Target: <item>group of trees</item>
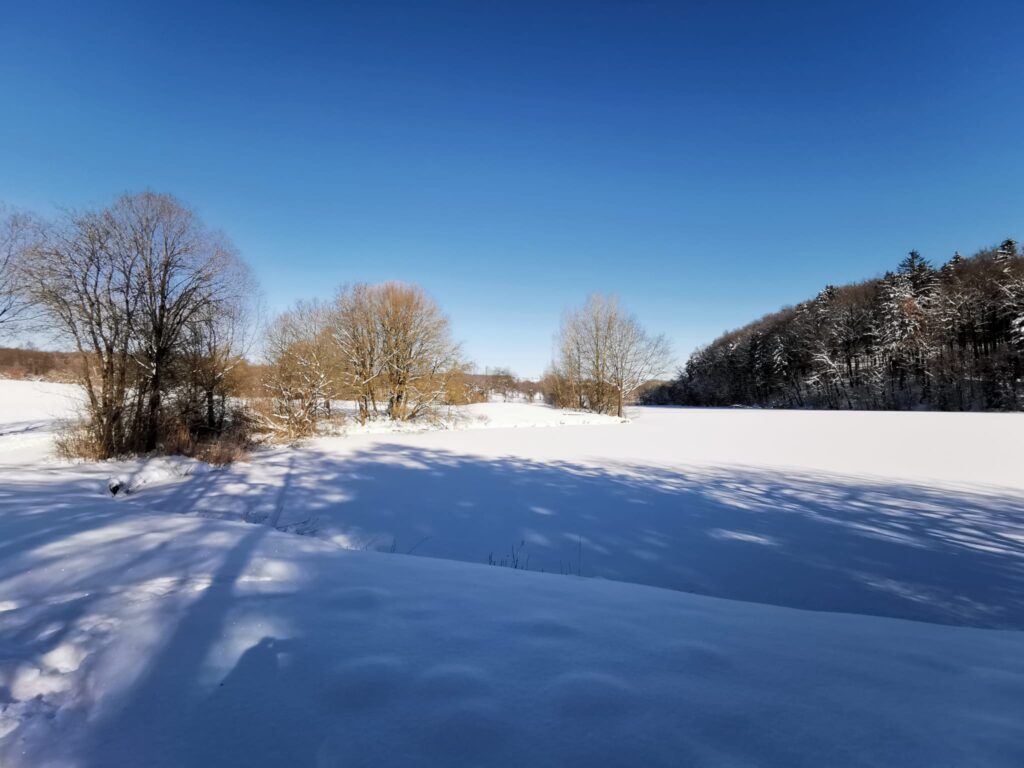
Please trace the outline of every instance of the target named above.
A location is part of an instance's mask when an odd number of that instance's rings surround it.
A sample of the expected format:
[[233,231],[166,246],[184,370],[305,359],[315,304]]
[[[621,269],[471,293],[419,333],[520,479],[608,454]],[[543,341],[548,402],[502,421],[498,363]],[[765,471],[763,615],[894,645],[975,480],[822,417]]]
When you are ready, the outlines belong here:
[[391,282],[378,285],[359,284],[343,288],[333,302],[301,302],[274,321],[267,336],[268,373],[265,383],[271,402],[265,421],[274,431],[293,438],[314,432],[319,421],[330,416],[333,400],[355,401],[357,418],[362,423],[383,416],[401,422],[423,417],[436,406],[451,401],[453,383],[464,371],[457,344],[452,341],[449,321],[437,305],[420,287]]
[[76,353],[38,350],[29,345],[28,347],[0,347],[0,378],[15,379],[32,379],[72,383],[75,382],[79,368],[79,357]]
[[451,337],[449,320],[420,287],[391,282],[379,285],[359,284],[343,288],[333,302],[300,302],[277,318],[268,330],[265,354],[269,365],[263,382],[268,398],[262,417],[270,430],[290,440],[315,433],[322,420],[331,419],[333,401],[353,401],[359,423],[383,417],[398,421],[414,420],[431,414],[437,406],[480,401],[493,396],[531,400],[542,393],[550,404],[622,415],[624,407],[651,378],[668,368],[670,352],[665,338],[648,336],[634,316],[622,310],[614,297],[592,296],[583,308],[566,314],[559,336],[560,356],[540,383],[519,379],[506,368],[472,375]]
[[182,449],[182,444],[215,436],[234,425],[230,417],[231,373],[243,359],[253,290],[248,271],[226,238],[206,228],[193,212],[170,196],[148,192],[121,198],[105,209],[66,213],[52,223],[12,214],[6,218],[5,232],[17,231],[3,265],[4,306],[30,307],[33,319],[74,347],[80,358],[79,378],[86,395],[87,416],[77,437],[76,451],[99,458],[160,449]]
[[520,379],[508,368],[499,367],[492,369],[488,369],[477,378],[483,395],[483,399],[500,398],[505,401],[513,400],[523,396],[520,391]]
[[[7,367],[13,372],[70,371],[85,391],[86,417],[64,440],[69,452],[101,459],[156,450],[197,453],[230,435],[249,435],[253,429],[289,440],[315,433],[323,420],[333,418],[338,401],[354,402],[355,417],[362,423],[381,417],[404,422],[429,416],[439,406],[493,398],[533,400],[541,392],[550,404],[620,414],[645,383],[668,365],[668,346],[663,337],[650,337],[613,297],[593,295],[582,308],[566,314],[560,331],[557,358],[542,382],[520,380],[506,368],[470,375],[443,311],[420,287],[395,282],[344,286],[332,301],[300,301],[261,331],[257,319],[257,290],[248,270],[226,237],[206,227],[193,211],[171,196],[147,192],[122,197],[106,208],[65,213],[49,222],[21,213],[0,211],[0,336],[18,320],[22,327],[61,339],[73,353],[7,353]],[[254,367],[245,359],[258,335],[262,341],[264,365]]]
[[483,373],[473,373],[464,375],[464,385],[465,399],[470,402],[482,402],[499,399],[505,402],[519,400],[533,403],[542,391],[539,382],[526,378],[520,378],[510,369],[505,367],[487,368]]
[[566,312],[557,339],[556,359],[542,383],[547,398],[552,404],[623,416],[624,408],[645,384],[665,371],[670,364],[671,354],[669,344],[663,336],[650,336],[633,315],[623,310],[615,297],[594,294],[581,308]]
[[648,401],[710,406],[743,405],[861,409],[1007,410],[1024,408],[1024,259],[1012,239],[967,259],[957,254],[938,270],[913,251],[901,262],[897,270],[881,278],[843,287],[828,286],[811,300],[773,314],[723,336],[693,354],[676,380],[648,394]]
[[[676,379],[656,387],[650,385],[671,363],[665,337],[649,335],[614,297],[595,295],[563,317],[553,364],[540,383],[518,379],[506,368],[471,375],[451,335],[449,320],[422,288],[395,282],[343,287],[332,302],[300,302],[277,318],[263,335],[265,365],[256,368],[245,361],[256,332],[256,287],[230,243],[173,197],[148,192],[123,197],[107,208],[67,213],[52,221],[0,210],[0,337],[18,321],[58,334],[76,351],[75,374],[86,392],[87,414],[77,439],[78,452],[101,458],[155,450],[182,450],[254,425],[288,440],[314,433],[338,400],[353,401],[359,422],[380,418],[404,421],[425,417],[441,405],[500,397],[533,399],[539,392],[553,405],[619,414],[634,399],[695,405],[896,409],[1021,409],[1024,405],[1024,257],[1012,239],[969,258],[955,257],[936,270],[915,251],[882,278],[842,287],[828,286],[813,299],[767,316],[696,350]],[[46,359],[8,350],[4,359],[11,370],[72,369],[68,356]]]

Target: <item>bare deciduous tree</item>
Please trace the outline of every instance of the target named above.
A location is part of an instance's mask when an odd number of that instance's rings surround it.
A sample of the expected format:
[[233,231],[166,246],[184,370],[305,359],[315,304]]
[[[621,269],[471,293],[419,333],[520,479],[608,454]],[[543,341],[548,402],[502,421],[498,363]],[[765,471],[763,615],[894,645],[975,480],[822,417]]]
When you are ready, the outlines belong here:
[[377,287],[379,294],[378,322],[380,330],[382,350],[388,382],[388,416],[399,421],[417,418],[443,399],[447,390],[448,380],[458,365],[459,348],[451,339],[449,320],[434,301],[419,287],[396,283],[387,283]]
[[256,340],[261,309],[256,281],[244,264],[235,268],[233,291],[218,303],[209,305],[187,324],[182,345],[180,377],[186,386],[178,398],[180,407],[190,424],[202,425],[203,431],[214,435],[222,430],[229,408],[229,397],[242,388],[240,371]]
[[36,244],[41,233],[39,223],[27,214],[7,210],[0,205],[0,337],[7,336],[16,321],[23,313],[27,304],[18,276],[18,267],[27,252]]
[[50,229],[46,240],[23,261],[21,272],[31,299],[51,320],[55,330],[70,339],[80,354],[82,383],[87,397],[88,421],[97,458],[109,458],[123,452],[127,444],[132,329],[139,304],[132,286],[132,274],[112,257],[110,246],[111,234],[99,213],[70,214],[58,225]]
[[568,312],[564,316],[557,340],[557,360],[546,378],[549,399],[561,405],[583,408],[603,413],[615,412],[621,418],[626,404],[633,401],[637,392],[644,384],[665,371],[672,363],[669,345],[663,336],[649,336],[634,316],[621,310],[615,297],[594,294],[590,297],[582,308]]
[[489,395],[498,395],[506,402],[515,397],[518,393],[516,376],[510,369],[499,367],[485,372],[485,379]]
[[384,387],[383,376],[386,366],[379,324],[380,291],[371,285],[359,284],[354,286],[343,288],[339,293],[331,320],[331,332],[338,349],[339,373],[343,388],[357,403],[358,418],[362,424],[376,414],[378,407],[378,394]]
[[314,434],[319,420],[330,415],[331,402],[337,392],[336,374],[338,367],[337,347],[331,336],[332,309],[321,302],[299,302],[290,310],[278,317],[268,330],[265,350],[270,366],[264,385],[273,403],[267,418],[267,426],[276,434],[289,441]]
[[303,304],[280,318],[271,329],[266,346],[272,372],[267,383],[275,401],[274,413],[281,426],[277,430],[294,437],[314,432],[318,418],[328,413],[331,396],[355,399],[360,422],[383,415],[398,421],[417,419],[451,398],[451,378],[463,372],[458,347],[451,340],[448,320],[424,290],[395,282],[378,285],[356,285],[342,289],[333,305]]
[[641,327],[636,317],[631,314],[622,312],[616,308],[615,319],[608,342],[607,359],[608,377],[614,393],[616,414],[621,418],[624,414],[624,405],[634,401],[637,393],[644,385],[667,371],[671,365],[671,351],[668,341],[663,335],[651,336]]
[[102,217],[110,235],[110,254],[126,275],[130,275],[130,289],[139,305],[132,317],[132,333],[137,342],[135,358],[143,373],[137,402],[139,423],[143,424],[141,450],[155,450],[159,437],[163,397],[169,385],[169,371],[175,350],[182,341],[189,326],[200,319],[218,316],[236,302],[240,269],[235,251],[222,236],[205,228],[192,211],[170,196],[148,192],[138,195],[121,197]]
[[[94,454],[104,458],[132,451],[150,451],[159,447],[171,420],[165,406],[165,395],[179,390],[192,371],[182,369],[185,347],[196,347],[196,334],[213,331],[241,300],[251,282],[229,243],[221,236],[206,229],[190,210],[170,196],[149,192],[121,197],[107,210],[66,215],[24,258],[19,272],[30,300],[49,317],[53,328],[72,342],[82,357],[82,381],[88,400],[88,424]],[[176,425],[189,430],[192,424]]]

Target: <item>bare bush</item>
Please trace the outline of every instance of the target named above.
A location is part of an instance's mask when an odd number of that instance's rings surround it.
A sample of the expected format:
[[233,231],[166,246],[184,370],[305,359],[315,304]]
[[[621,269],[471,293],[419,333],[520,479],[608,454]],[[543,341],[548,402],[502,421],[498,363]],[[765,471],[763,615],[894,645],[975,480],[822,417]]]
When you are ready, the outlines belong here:
[[87,460],[98,461],[108,458],[104,446],[98,441],[98,433],[88,421],[74,421],[64,424],[57,430],[54,440],[54,448],[57,456],[69,461],[82,459]]

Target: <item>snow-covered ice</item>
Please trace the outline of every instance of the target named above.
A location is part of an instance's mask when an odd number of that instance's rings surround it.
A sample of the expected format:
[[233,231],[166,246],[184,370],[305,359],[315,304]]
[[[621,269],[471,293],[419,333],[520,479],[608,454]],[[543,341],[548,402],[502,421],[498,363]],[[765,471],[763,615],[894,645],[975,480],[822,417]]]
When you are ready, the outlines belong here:
[[24,464],[28,461],[44,459],[51,451],[54,426],[62,420],[73,418],[82,399],[80,390],[71,385],[27,380],[21,381],[0,379],[0,465],[7,463]]
[[[200,472],[181,460],[64,465],[45,454],[46,418],[66,414],[67,390],[0,381],[0,413],[8,424],[34,419],[30,444],[18,430],[0,440],[0,746],[2,766],[420,765],[1021,766],[1024,756],[1024,479],[1019,471],[1020,415],[801,413],[736,410],[635,409],[628,423],[496,428],[402,434],[357,434],[262,452],[229,469]],[[482,565],[514,545],[530,556],[530,572]],[[497,422],[542,423],[556,417],[541,406],[515,416],[487,403]],[[110,477],[136,478],[136,492],[113,499],[105,487]],[[581,570],[585,578],[536,571]]]
[[[1024,627],[1024,593],[1019,582],[1024,546],[1024,475],[1019,471],[1021,415],[805,412],[637,408],[628,424],[570,426],[549,430],[516,429],[349,436],[311,441],[300,448],[268,451],[253,460],[181,486],[168,486],[134,500],[141,508],[227,519],[265,520],[351,548],[388,550],[479,563],[510,558],[513,547],[530,570],[579,573],[614,579],[715,596],[803,608],[871,614],[984,627]],[[486,404],[494,412],[508,408],[552,412],[543,406]]]
[[357,423],[355,403],[344,401],[334,403],[335,409],[347,417],[340,431],[347,435],[433,432],[449,430],[468,430],[481,429],[594,425],[606,425],[622,423],[623,419],[613,416],[545,407],[520,401],[505,402],[496,401],[438,409],[435,421],[396,422],[385,419],[373,420],[363,424]]

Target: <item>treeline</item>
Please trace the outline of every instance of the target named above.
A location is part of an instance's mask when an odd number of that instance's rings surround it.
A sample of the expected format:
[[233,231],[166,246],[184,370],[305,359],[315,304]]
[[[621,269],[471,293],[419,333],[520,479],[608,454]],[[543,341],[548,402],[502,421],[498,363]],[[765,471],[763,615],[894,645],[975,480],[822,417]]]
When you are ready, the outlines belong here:
[[850,409],[1020,410],[1024,405],[1024,261],[1013,239],[966,259],[957,254],[937,269],[914,250],[885,277],[843,287],[828,286],[811,300],[767,316],[719,338],[693,353],[676,379],[645,394],[645,402],[708,406],[746,405],[763,407]]
[[540,382],[519,377],[508,368],[499,367],[486,370],[482,373],[469,373],[464,376],[464,384],[466,397],[469,402],[485,402],[491,400],[535,402],[539,395],[545,394]]
[[314,434],[324,421],[335,419],[334,402],[353,401],[359,423],[385,418],[400,422],[431,417],[439,406],[480,402],[496,395],[506,400],[521,398],[532,401],[540,394],[551,405],[623,415],[623,410],[647,381],[668,366],[669,347],[663,337],[649,337],[634,316],[620,308],[615,297],[593,295],[582,308],[566,313],[560,330],[558,357],[540,383],[521,380],[505,368],[474,375],[452,339],[449,321],[433,300],[417,287],[394,282],[377,285],[344,286],[332,302],[299,302],[274,322],[267,337],[268,370],[264,384],[270,399],[264,401],[263,422],[269,430],[287,440]]
[[[60,444],[66,455],[102,459],[153,451],[194,455],[213,461],[230,461],[256,439],[297,440],[352,415],[360,423],[381,419],[401,422],[439,417],[444,407],[494,398],[535,400],[540,395],[553,405],[621,414],[643,386],[668,365],[668,345],[662,337],[650,337],[614,297],[596,295],[563,319],[555,362],[540,383],[519,379],[505,368],[475,375],[452,336],[450,322],[437,303],[418,286],[395,282],[343,286],[331,301],[300,301],[265,326],[259,318],[256,282],[225,236],[206,226],[190,208],[169,195],[147,192],[123,196],[107,207],[65,213],[50,221],[23,213],[0,211],[0,337],[13,335],[14,329],[47,335],[75,352],[61,354],[7,349],[0,357],[0,373],[41,378],[70,378],[83,387],[86,405],[82,420],[67,431]],[[253,366],[246,357],[262,346],[262,364]]]
[[76,353],[49,351],[27,348],[0,347],[0,377],[11,379],[27,379],[70,383],[76,380],[79,369],[79,358]]

